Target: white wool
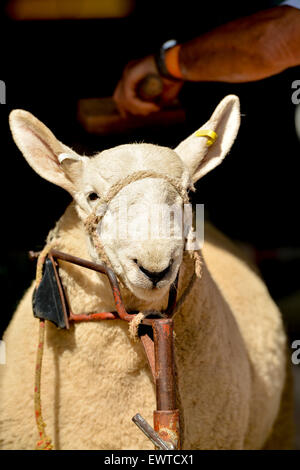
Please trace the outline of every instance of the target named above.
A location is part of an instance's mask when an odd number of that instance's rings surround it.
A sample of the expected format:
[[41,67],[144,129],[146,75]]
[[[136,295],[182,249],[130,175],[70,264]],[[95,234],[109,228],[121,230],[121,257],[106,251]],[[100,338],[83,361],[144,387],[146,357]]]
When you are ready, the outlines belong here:
[[[242,449],[287,448],[290,444],[290,410],[287,381],[286,339],[280,314],[255,268],[240,255],[228,239],[206,223],[201,277],[175,316],[175,354],[177,371],[178,405],[181,415],[183,449]],[[130,420],[138,411],[151,424],[155,402],[155,393],[150,371],[141,344],[130,339],[127,322],[107,321],[73,324],[69,331],[61,330],[47,322],[45,354],[42,375],[42,407],[48,435],[52,436],[55,449],[152,449],[152,445]],[[11,112],[10,123],[14,138],[30,165],[43,177],[63,187],[73,195],[74,200],[48,237],[57,239],[60,250],[87,259],[97,259],[97,253],[87,235],[83,222],[93,209],[93,203],[87,196],[92,192],[103,196],[112,185],[127,175],[140,170],[153,170],[177,178],[183,186],[196,181],[222,161],[234,141],[239,125],[239,106],[237,97],[228,96],[219,105],[211,118],[202,128],[214,130],[218,135],[217,142],[208,148],[205,137],[190,136],[174,150],[148,144],[130,144],[107,150],[91,158],[77,156],[66,159],[59,165],[59,155],[75,153],[59,142],[47,128],[29,113],[19,110]],[[180,205],[182,201],[177,192],[164,180],[147,178],[124,187],[109,205],[110,214],[105,215],[102,230],[104,248],[115,271],[124,283],[122,294],[127,309],[141,311],[165,308],[169,289],[180,267],[179,296],[185,289],[193,272],[193,262],[184,253],[184,240],[110,241],[108,236],[118,203],[125,200],[134,208],[137,197],[147,205],[159,203]],[[0,367],[0,444],[3,449],[33,449],[38,438],[33,411],[33,384],[38,322],[32,315],[32,286],[22,299],[4,336],[7,350],[7,364]],[[115,310],[112,294],[106,276],[61,261],[60,273],[73,313]],[[138,267],[142,264],[147,270],[160,271],[169,265],[171,258],[172,263],[169,273],[159,283],[159,289],[151,289],[151,283]],[[139,223],[144,224],[143,213],[135,212]],[[139,264],[132,262],[137,257]]]

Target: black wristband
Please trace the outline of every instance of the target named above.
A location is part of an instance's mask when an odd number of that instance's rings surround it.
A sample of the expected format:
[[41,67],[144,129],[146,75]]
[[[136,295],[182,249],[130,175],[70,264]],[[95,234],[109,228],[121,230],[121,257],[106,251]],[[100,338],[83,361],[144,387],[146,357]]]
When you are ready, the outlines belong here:
[[177,45],[177,41],[173,39],[172,39],[165,42],[154,56],[155,62],[160,75],[165,78],[170,80],[177,81],[182,81],[182,79],[180,79],[170,74],[167,69],[165,61],[165,53],[168,49],[172,48]]

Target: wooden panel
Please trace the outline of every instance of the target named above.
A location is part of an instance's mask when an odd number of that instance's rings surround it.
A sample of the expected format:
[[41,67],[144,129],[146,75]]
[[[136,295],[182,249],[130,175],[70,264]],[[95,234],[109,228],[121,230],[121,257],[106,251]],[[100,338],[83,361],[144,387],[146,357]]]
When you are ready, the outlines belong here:
[[132,115],[125,118],[121,117],[113,99],[109,97],[104,98],[90,98],[78,100],[78,119],[85,131],[92,134],[105,135],[127,133],[143,128],[161,128],[168,127],[185,122],[186,118],[185,110],[181,107],[178,101],[176,101],[167,107],[157,112],[144,116],[136,116]]
[[7,13],[12,19],[19,20],[47,20],[70,19],[114,18],[128,16],[134,8],[135,0],[10,0],[6,8]]

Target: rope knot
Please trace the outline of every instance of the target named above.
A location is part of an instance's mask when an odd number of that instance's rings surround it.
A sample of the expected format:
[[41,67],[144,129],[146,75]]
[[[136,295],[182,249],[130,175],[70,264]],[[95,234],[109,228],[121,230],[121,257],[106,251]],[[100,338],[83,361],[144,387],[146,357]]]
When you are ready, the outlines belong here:
[[153,310],[149,310],[151,311],[140,312],[134,316],[133,321],[132,319],[129,323],[129,335],[131,339],[135,342],[137,342],[139,338],[139,332],[138,330],[141,323],[146,317],[153,316],[162,318],[166,318],[165,314],[159,311]]
[[139,338],[138,334],[138,330],[139,326],[144,318],[146,317],[146,314],[142,312],[139,312],[129,323],[129,335],[131,339],[135,342],[137,342]]

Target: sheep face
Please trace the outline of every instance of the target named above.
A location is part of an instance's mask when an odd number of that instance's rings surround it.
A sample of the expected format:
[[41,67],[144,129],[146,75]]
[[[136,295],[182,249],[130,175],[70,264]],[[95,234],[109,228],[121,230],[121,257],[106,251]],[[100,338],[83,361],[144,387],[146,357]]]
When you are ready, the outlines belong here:
[[[89,209],[82,204],[83,196],[74,195],[80,216],[84,220],[90,210],[95,212],[103,210],[104,214],[97,228],[97,234],[114,269],[129,289],[133,291],[139,298],[146,299],[163,296],[175,278],[181,262],[184,245],[184,233],[182,229],[183,207],[182,197],[172,185],[162,177],[148,177],[129,183],[123,187],[107,206],[101,206],[101,196],[108,194],[111,187],[125,176],[141,170],[147,170],[170,177],[177,181],[180,188],[187,188],[190,180],[189,172],[175,151],[150,144],[133,144],[118,147],[104,152],[90,159],[83,172],[81,183]],[[97,260],[98,252],[90,241],[90,253]]]
[[[10,125],[14,139],[27,161],[39,175],[65,189],[73,196],[78,214],[83,222],[95,211],[102,211],[102,217],[97,227],[97,234],[113,268],[130,290],[139,298],[153,300],[162,296],[166,293],[177,274],[182,259],[184,246],[184,232],[182,228],[182,213],[183,205],[182,192],[178,191],[178,187],[185,190],[221,162],[229,150],[236,136],[239,126],[239,99],[231,94],[222,100],[209,120],[200,128],[215,132],[218,137],[215,143],[209,147],[207,137],[193,134],[177,146],[174,150],[150,144],[128,144],[104,151],[92,157],[81,156],[57,140],[49,129],[28,112],[21,110],[14,110],[10,115]],[[149,177],[132,182],[121,188],[105,208],[101,203],[102,198],[108,195],[113,185],[127,176],[142,170],[147,170],[167,176],[165,177]],[[86,233],[91,257],[99,261],[99,254],[90,236]],[[170,177],[178,183],[177,189],[171,184],[167,177]]]

